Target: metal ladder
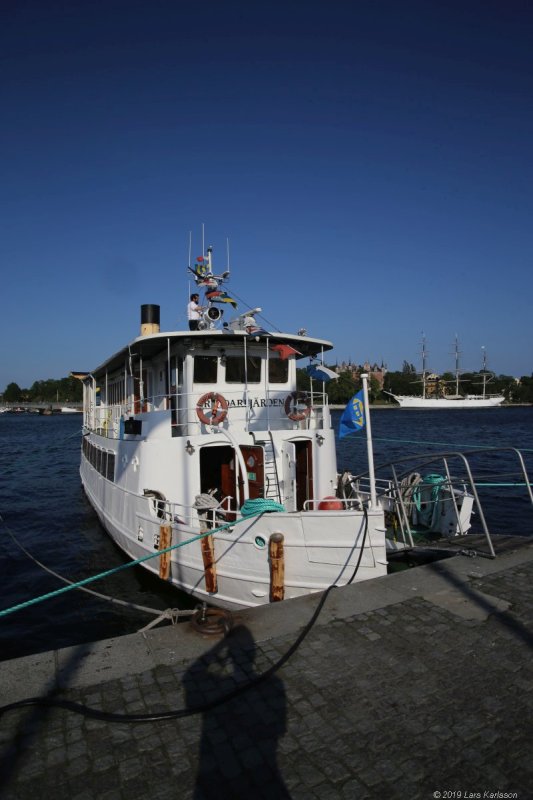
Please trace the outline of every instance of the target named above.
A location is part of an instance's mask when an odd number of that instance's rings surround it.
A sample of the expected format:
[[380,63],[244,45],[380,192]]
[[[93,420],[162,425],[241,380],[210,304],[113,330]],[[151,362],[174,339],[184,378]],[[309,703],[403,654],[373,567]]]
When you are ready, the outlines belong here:
[[257,443],[263,445],[264,455],[264,474],[265,492],[264,497],[281,503],[281,493],[279,485],[279,481],[272,438],[269,439]]

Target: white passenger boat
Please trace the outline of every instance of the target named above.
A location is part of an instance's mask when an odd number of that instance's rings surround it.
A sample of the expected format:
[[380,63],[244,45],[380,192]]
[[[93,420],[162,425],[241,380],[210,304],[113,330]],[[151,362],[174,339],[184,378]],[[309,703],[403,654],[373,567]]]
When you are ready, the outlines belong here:
[[226,608],[248,607],[323,590],[334,583],[341,585],[387,574],[385,509],[369,495],[362,500],[335,498],[338,479],[334,433],[325,391],[302,393],[296,389],[296,361],[311,356],[319,367],[332,343],[305,335],[267,332],[255,322],[256,308],[223,323],[224,310],[236,303],[220,288],[230,275],[213,275],[211,247],[191,269],[198,289],[205,289],[206,299],[198,330],[159,331],[159,306],[146,305],[141,308],[141,335],[82,378],[84,383],[84,427],[81,469],[82,486],[108,534],[133,560],[168,551],[142,562],[145,567],[189,593]]

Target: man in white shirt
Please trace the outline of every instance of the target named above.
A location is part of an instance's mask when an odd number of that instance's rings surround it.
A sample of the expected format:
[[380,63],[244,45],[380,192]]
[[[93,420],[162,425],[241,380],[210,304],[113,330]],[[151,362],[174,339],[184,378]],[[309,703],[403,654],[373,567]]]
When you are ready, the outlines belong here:
[[199,330],[199,322],[201,318],[201,314],[200,313],[204,308],[198,305],[199,297],[200,296],[196,293],[190,295],[190,301],[187,307],[189,330]]

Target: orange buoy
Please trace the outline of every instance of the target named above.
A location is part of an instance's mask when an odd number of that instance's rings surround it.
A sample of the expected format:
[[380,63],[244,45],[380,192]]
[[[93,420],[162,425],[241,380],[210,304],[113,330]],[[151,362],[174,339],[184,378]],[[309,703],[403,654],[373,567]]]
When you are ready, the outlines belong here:
[[344,506],[341,500],[333,496],[327,496],[320,501],[318,505],[318,510],[326,510],[330,511],[335,510],[343,510]]

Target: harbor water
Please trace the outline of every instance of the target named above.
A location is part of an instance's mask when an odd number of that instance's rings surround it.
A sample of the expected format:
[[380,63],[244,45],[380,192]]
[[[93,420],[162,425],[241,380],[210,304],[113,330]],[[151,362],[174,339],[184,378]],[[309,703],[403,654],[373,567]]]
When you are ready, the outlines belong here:
[[[2,583],[2,610],[60,587],[64,584],[38,566],[35,559],[71,581],[77,581],[128,561],[105,534],[82,491],[78,472],[80,459],[81,415],[1,414],[0,419],[0,551]],[[371,416],[375,465],[420,452],[454,452],[486,447],[515,447],[524,452],[531,476],[533,469],[533,407],[473,410],[415,411],[394,408],[376,409]],[[0,618],[0,660],[138,631],[154,617],[106,602],[79,591],[71,592]],[[516,456],[510,452],[485,457],[483,486],[479,489],[490,532],[533,536],[533,511],[525,487],[499,484],[518,482]],[[192,608],[196,602],[138,567],[129,568],[91,585],[98,592],[153,609]],[[357,473],[366,471],[366,436],[363,431],[338,441],[338,467]],[[341,411],[333,411],[333,422],[337,428]],[[34,560],[18,546],[18,542],[32,555]]]

